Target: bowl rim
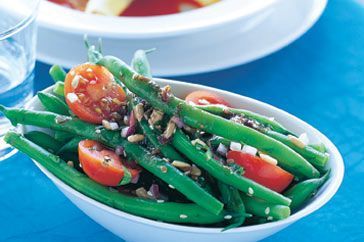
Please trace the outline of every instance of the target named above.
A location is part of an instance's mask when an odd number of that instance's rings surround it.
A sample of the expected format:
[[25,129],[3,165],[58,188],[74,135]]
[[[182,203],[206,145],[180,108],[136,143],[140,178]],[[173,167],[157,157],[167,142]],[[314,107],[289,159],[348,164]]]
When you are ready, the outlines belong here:
[[[300,210],[283,220],[257,225],[253,225],[231,229],[223,232],[232,234],[246,232],[251,232],[275,228],[276,227],[284,227],[296,221],[309,215],[323,206],[333,197],[341,185],[344,175],[344,163],[341,155],[336,147],[326,136],[316,129],[302,120],[292,115],[285,111],[264,102],[248,97],[208,86],[165,79],[155,78],[157,84],[176,86],[186,86],[189,88],[197,88],[215,92],[219,94],[230,96],[243,100],[243,103],[251,103],[282,114],[304,128],[306,130],[310,129],[327,147],[330,152],[330,160],[336,169],[331,169],[330,177],[327,183],[320,189],[322,192],[312,199],[312,201]],[[41,170],[55,184],[76,197],[99,208],[115,215],[131,221],[141,223],[145,225],[156,227],[160,229],[166,229],[174,231],[193,233],[221,233],[221,228],[215,228],[197,227],[161,222],[150,219],[137,216],[122,211],[108,206],[89,197],[77,191],[59,179],[39,164],[36,160],[32,159],[33,161]],[[35,96],[26,105],[27,108],[33,108],[34,103],[39,99]],[[52,85],[42,91],[50,92],[54,86]]]
[[101,16],[90,14],[86,14],[80,11],[70,9],[48,1],[42,1],[40,8],[38,19],[39,26],[43,28],[55,28],[59,31],[77,34],[87,34],[91,36],[99,36],[113,38],[150,38],[174,36],[201,31],[223,25],[251,16],[271,7],[277,2],[282,0],[246,0],[249,4],[243,8],[240,8],[241,0],[226,0],[195,10],[176,14],[144,17],[125,17]]

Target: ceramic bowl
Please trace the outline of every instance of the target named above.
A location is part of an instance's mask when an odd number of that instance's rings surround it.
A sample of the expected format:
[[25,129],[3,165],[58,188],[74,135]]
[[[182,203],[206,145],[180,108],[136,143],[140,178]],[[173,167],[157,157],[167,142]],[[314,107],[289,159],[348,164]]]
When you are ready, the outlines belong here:
[[[134,242],[141,242],[147,240],[150,242],[172,241],[177,242],[195,241],[202,242],[220,242],[257,241],[267,237],[281,230],[316,211],[328,202],[334,195],[338,189],[342,181],[344,173],[344,167],[343,160],[338,150],[332,142],[324,135],[308,124],[294,116],[284,111],[262,102],[240,95],[204,86],[169,80],[156,79],[160,85],[170,85],[174,93],[178,96],[183,97],[190,92],[196,90],[206,90],[214,92],[221,96],[233,106],[247,109],[274,118],[290,130],[299,134],[305,132],[313,143],[318,142],[323,142],[328,149],[330,155],[330,159],[328,165],[331,169],[331,176],[328,181],[308,203],[304,208],[284,220],[258,225],[237,228],[223,232],[218,228],[201,228],[164,223],[132,215],[112,208],[94,200],[80,193],[67,185],[50,173],[35,161],[34,162],[44,173],[74,204],[95,221],[113,233],[127,241]],[[29,103],[27,107],[31,109],[42,110],[42,106],[36,96]],[[51,87],[45,90],[51,92]]]
[[[104,53],[113,53],[127,60],[131,59],[135,50],[140,48],[144,49],[157,48],[156,52],[150,55],[153,65],[154,75],[177,75],[207,71],[224,67],[229,64],[229,60],[222,64],[224,50],[237,36],[254,28],[273,12],[274,7],[279,0],[222,0],[222,1],[203,8],[177,14],[146,17],[127,17],[99,16],[69,9],[47,1],[42,1],[38,18],[39,32],[38,36],[37,59],[50,64],[59,64],[66,67],[71,67],[85,60],[85,50],[83,42],[83,37],[86,33],[92,42],[97,42],[98,37],[103,39]],[[207,60],[213,61],[202,68],[196,68],[196,63],[203,63]],[[216,54],[213,59],[208,57],[212,46]]]

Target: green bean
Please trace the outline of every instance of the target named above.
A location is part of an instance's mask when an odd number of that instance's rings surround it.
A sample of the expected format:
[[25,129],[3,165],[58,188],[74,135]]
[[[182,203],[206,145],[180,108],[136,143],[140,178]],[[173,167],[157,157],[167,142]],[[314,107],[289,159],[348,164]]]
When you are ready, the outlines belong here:
[[132,68],[137,72],[142,75],[150,78],[152,77],[150,65],[146,55],[151,52],[155,50],[155,49],[144,51],[146,50],[137,50],[135,53],[131,63]]
[[[238,227],[242,225],[244,223],[245,219],[250,217],[251,215],[246,213],[244,204],[241,199],[239,191],[236,188],[226,184],[218,180],[217,184],[221,194],[222,199],[221,199],[226,206],[226,210],[231,213],[235,215],[236,216],[233,216],[229,226],[225,227],[223,231]],[[212,140],[216,140],[221,137],[216,137]],[[216,145],[218,145],[217,142]]]
[[53,112],[59,114],[65,115],[69,115],[69,111],[68,107],[64,101],[60,98],[54,95],[48,93],[40,92],[37,95],[40,101],[47,111]]
[[295,185],[286,191],[284,194],[288,197],[292,199],[292,202],[290,206],[292,210],[292,211],[296,211],[304,205],[317,191],[324,183],[328,180],[330,172],[327,172],[325,175],[320,178],[306,180],[299,183]]
[[281,205],[276,205],[260,200],[244,195],[241,196],[245,206],[247,212],[260,217],[266,217],[268,221],[271,220],[281,220],[286,218],[290,216],[291,212],[290,207]]
[[266,217],[253,216],[251,217],[246,219],[244,226],[245,224],[245,226],[254,225],[264,224],[269,222],[271,221],[268,221]]
[[53,92],[57,95],[61,97],[64,97],[64,83],[59,81],[57,82],[56,82],[53,88]]
[[51,152],[57,152],[61,147],[62,146],[61,143],[56,140],[51,136],[43,132],[39,131],[31,131],[23,135],[25,136],[25,137],[33,142],[38,145]]
[[247,144],[267,153],[278,160],[283,168],[299,177],[304,177],[309,178],[318,177],[320,174],[311,164],[300,155],[290,148],[274,139],[246,126],[238,124],[215,115],[188,104],[169,93],[164,92],[150,79],[135,72],[122,61],[115,57],[109,56],[99,59],[98,64],[102,65],[109,69],[113,75],[120,79],[129,90],[144,99],[153,106],[170,116],[175,115],[179,115],[184,123],[195,128],[197,128],[209,133],[224,137],[230,140]]
[[[231,141],[228,140],[224,138],[216,136],[217,137],[213,137],[209,142],[211,146],[212,147],[216,149],[220,143],[228,147],[230,146]],[[303,148],[297,147],[297,151],[300,151],[300,153],[303,153],[307,151],[307,153],[313,154],[317,153],[319,157],[320,156],[323,156],[328,158],[328,156],[329,155],[320,153],[319,151],[313,150],[313,148],[308,145],[309,146],[307,146]],[[319,163],[319,162],[313,159],[308,159],[308,161],[321,171],[323,171],[325,170],[325,166],[327,162],[328,161],[321,160],[324,162]],[[296,146],[290,141],[288,139],[288,138],[284,138],[284,142],[281,143],[291,142],[292,144],[289,145]],[[283,135],[276,133],[275,136],[285,136]],[[286,142],[285,140],[286,139],[288,140]]]
[[91,180],[85,175],[79,172],[75,169],[69,166],[57,156],[50,153],[16,133],[11,131],[5,135],[5,141],[16,148],[28,155],[35,160],[50,172],[66,184],[85,195],[95,200],[107,205],[131,214],[157,220],[166,222],[179,223],[208,224],[213,224],[224,220],[224,212],[217,215],[208,212],[195,204],[185,204],[169,202],[159,203],[155,201],[139,198],[129,196],[103,186]]
[[6,108],[0,105],[0,111],[15,125],[19,123],[27,125],[32,125],[72,133],[79,136],[84,136],[85,138],[99,141],[110,147],[115,148],[118,146],[122,146],[129,157],[137,161],[137,163],[153,174],[174,187],[192,201],[209,211],[215,214],[219,214],[223,208],[223,204],[202,188],[191,179],[171,164],[159,158],[154,156],[137,144],[129,142],[121,137],[120,133],[104,129],[99,130],[98,126],[84,122],[78,119],[67,116],[59,115],[50,112],[46,112],[11,108]]
[[325,144],[321,143],[317,143],[319,144],[310,144],[308,145],[319,152],[324,153],[328,152],[327,151],[327,146],[326,148]]
[[177,129],[173,137],[172,142],[176,149],[183,153],[183,154],[198,166],[202,168],[207,171],[210,175],[214,177],[218,180],[239,189],[239,190],[275,204],[290,205],[290,200],[282,195],[271,190],[251,180],[244,177],[239,174],[232,171],[229,167],[225,166],[220,162],[214,159],[206,153],[199,150],[191,143],[189,139],[181,130]]
[[171,145],[167,144],[161,144],[161,142],[159,142],[158,138],[151,128],[150,128],[148,123],[146,120],[142,119],[139,123],[144,133],[148,139],[153,145],[156,149],[160,150],[161,152],[164,156],[172,161],[174,160],[183,161],[185,160]]
[[[184,161],[184,159],[171,145],[167,144],[161,144],[158,139],[157,135],[155,133],[150,127],[147,121],[143,116],[139,123],[140,126],[147,138],[152,144],[156,149],[160,150],[163,155],[167,158],[173,161],[174,160]],[[134,57],[132,63],[133,67],[138,73],[143,74],[143,73],[151,76],[150,68],[149,63],[146,56],[146,51],[142,50],[135,51]],[[136,104],[134,99],[129,100],[133,110]]]
[[[144,116],[139,122],[139,124],[144,134],[154,147],[161,152],[164,156],[172,161],[176,160],[180,161],[184,161],[185,160],[171,145],[167,144],[163,144],[159,141],[157,136],[156,134],[150,127],[147,120],[144,119]],[[133,101],[131,101],[132,107],[134,107],[134,105]]]
[[58,154],[72,152],[77,153],[78,149],[78,146],[79,142],[83,140],[85,138],[81,137],[74,137],[59,149],[57,153]]
[[232,142],[222,137],[216,136],[214,137],[213,138],[209,140],[209,143],[211,147],[216,148],[220,145],[218,144],[223,144],[224,146],[229,147],[231,143]]
[[[257,121],[261,124],[272,129],[273,130],[262,129],[260,131],[268,136],[281,142],[289,147],[298,153],[315,167],[322,171],[324,168],[329,158],[329,156],[323,152],[318,151],[312,147],[308,145],[304,147],[300,147],[293,143],[286,134],[290,134],[290,132],[286,131],[278,122],[271,120],[266,117],[256,114],[246,110],[237,109],[229,108],[224,106],[218,105],[208,105],[204,106],[197,106],[204,110],[218,115],[223,116],[227,114],[235,114],[242,115],[246,117]],[[217,142],[217,139],[212,142]]]
[[55,130],[54,133],[54,138],[58,141],[62,143],[65,143],[69,141],[76,136],[74,134],[62,131]]
[[[288,139],[288,137],[278,133],[271,131],[269,136],[273,138],[277,137],[277,140],[293,148],[297,149],[300,153],[305,154],[305,155],[310,163],[311,163],[317,167],[321,170],[325,167],[328,158],[328,154],[321,153],[324,149],[325,145],[316,145],[317,149],[314,149],[312,145],[307,145],[307,147],[301,148],[297,146]],[[231,141],[228,140],[222,137],[216,136],[209,140],[210,145],[214,148],[217,148],[220,143],[228,147],[230,146]],[[312,157],[315,158],[321,161],[313,161],[309,159],[308,158],[313,156],[317,153],[317,157]],[[308,154],[307,156],[305,152],[309,153]],[[322,157],[320,158],[316,158],[318,157]],[[321,151],[318,150],[320,149]]]
[[221,195],[223,203],[226,204],[226,209],[227,211],[232,213],[232,217],[231,220],[230,225],[224,228],[223,231],[224,231],[241,226],[244,222],[247,216],[248,216],[245,211],[245,207],[240,196],[240,195],[239,191],[235,188],[225,184],[219,181],[218,185]]
[[99,41],[99,45],[97,47],[94,45],[89,45],[87,40],[85,40],[86,48],[88,49],[87,54],[87,56],[88,62],[95,63],[104,56],[102,55],[101,51],[102,47],[101,45],[101,41]]
[[[150,82],[150,79],[139,74],[134,71],[122,61],[113,56],[107,56],[100,59],[97,63],[106,67],[115,77],[120,79],[129,90],[147,101],[153,106],[158,109],[161,110],[170,115],[173,115],[176,110],[176,108],[169,103],[159,100],[159,92],[160,88],[156,85],[151,85],[155,83]],[[139,83],[132,84],[132,82],[137,82]]]
[[261,151],[262,151],[277,159],[281,167],[286,170],[299,177],[303,177],[307,178],[318,177],[320,173],[306,160],[300,155],[290,148],[274,139],[246,126],[240,125],[197,109],[195,107],[184,104],[178,106],[180,115],[185,123],[193,127],[200,128],[209,133],[215,134],[233,141],[243,143],[255,147]]
[[238,115],[254,120],[263,125],[270,128],[275,131],[287,135],[292,133],[286,129],[286,128],[276,121],[267,117],[253,112],[248,110],[232,108],[220,105],[200,105],[202,106],[197,106],[197,107],[210,113],[222,116],[233,114]]
[[288,146],[292,149],[294,150],[302,156],[309,162],[313,165],[320,170],[324,169],[329,159],[329,158],[328,154],[320,152],[308,145],[301,147],[297,145],[290,140],[288,136],[272,131],[267,131],[266,134],[271,137],[279,141]]
[[71,161],[73,163],[73,167],[78,170],[82,172],[83,172],[82,168],[80,166],[78,155],[78,153],[72,152],[68,153],[63,153],[59,154],[59,157],[63,160],[69,162],[67,161]]
[[58,65],[54,65],[50,68],[49,73],[50,77],[51,76],[54,81],[55,82],[59,82],[57,81],[64,82],[67,73],[66,72],[63,68]]

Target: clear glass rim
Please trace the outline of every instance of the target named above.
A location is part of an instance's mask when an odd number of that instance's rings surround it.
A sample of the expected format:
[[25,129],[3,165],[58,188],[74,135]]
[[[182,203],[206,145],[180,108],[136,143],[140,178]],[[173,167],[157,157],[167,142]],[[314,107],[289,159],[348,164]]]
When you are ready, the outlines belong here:
[[34,0],[35,4],[34,2],[33,8],[31,12],[31,14],[17,23],[17,24],[6,30],[2,32],[0,32],[0,40],[3,39],[7,38],[15,34],[21,30],[25,27],[35,19],[37,15],[40,3],[40,0]]

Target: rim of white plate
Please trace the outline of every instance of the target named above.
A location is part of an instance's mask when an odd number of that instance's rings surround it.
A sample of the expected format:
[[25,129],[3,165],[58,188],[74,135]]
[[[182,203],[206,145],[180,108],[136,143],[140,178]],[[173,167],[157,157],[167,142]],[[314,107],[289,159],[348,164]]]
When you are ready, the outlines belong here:
[[274,43],[270,45],[266,45],[266,47],[262,48],[250,53],[249,56],[244,59],[244,61],[241,61],[241,56],[237,54],[235,58],[231,58],[230,60],[226,61],[224,65],[219,64],[211,65],[208,70],[205,68],[195,68],[189,71],[182,74],[176,73],[172,71],[163,75],[167,76],[182,75],[191,75],[211,71],[215,72],[229,68],[232,68],[239,65],[252,62],[258,60],[267,56],[282,49],[297,40],[309,30],[313,27],[313,25],[317,22],[327,6],[328,0],[313,0],[313,7],[302,23],[298,28]]
[[63,7],[48,1],[42,1],[38,18],[39,27],[51,28],[55,28],[63,32],[68,32],[78,34],[87,34],[94,36],[116,38],[148,38],[174,36],[203,30],[222,25],[253,15],[270,7],[279,0],[223,0],[223,1],[198,9],[176,14],[145,17],[126,17],[104,16],[93,15]]
[[[244,96],[211,87],[177,81],[156,78],[157,83],[165,85],[168,84],[175,88],[178,87],[183,88],[187,87],[188,90],[205,89],[216,93],[223,96],[229,96],[241,99],[243,103],[248,104],[257,105],[265,109],[279,113],[294,121],[299,126],[304,128],[304,130],[311,130],[317,137],[327,147],[330,154],[331,170],[330,177],[327,183],[321,188],[316,196],[303,208],[286,219],[269,223],[236,228],[223,232],[226,233],[240,233],[258,231],[288,225],[302,218],[307,216],[325,205],[335,194],[341,185],[344,175],[344,164],[343,159],[337,148],[326,136],[316,129],[302,120],[292,115],[285,111],[263,102]],[[37,161],[33,160],[40,169],[58,186],[77,197],[99,208],[115,215],[120,216],[128,220],[159,228],[175,231],[194,233],[221,233],[221,228],[210,228],[186,226],[155,221],[150,219],[144,218],[127,213],[108,206],[86,196],[67,185],[39,164]],[[32,108],[38,99],[35,95],[25,107]],[[53,85],[43,90],[46,92],[51,92]]]

